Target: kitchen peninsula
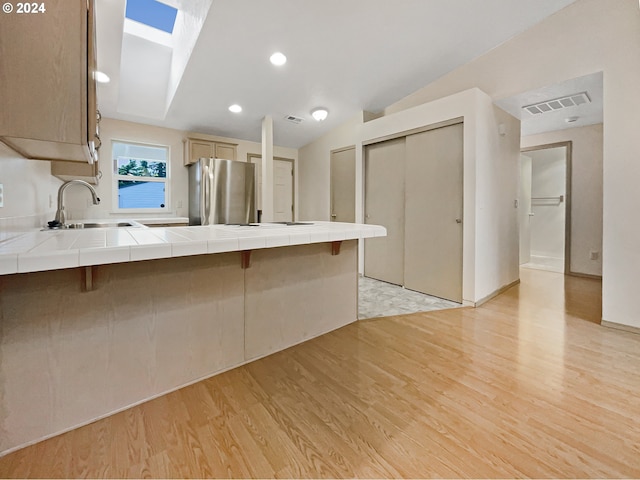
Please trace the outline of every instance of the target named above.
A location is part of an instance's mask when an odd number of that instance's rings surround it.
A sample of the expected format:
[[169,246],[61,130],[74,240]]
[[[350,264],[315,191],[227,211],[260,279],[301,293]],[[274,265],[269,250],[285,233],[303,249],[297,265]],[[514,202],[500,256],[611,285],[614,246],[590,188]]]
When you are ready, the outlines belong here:
[[4,233],[0,243],[0,454],[76,427],[351,323],[357,319],[357,239],[387,235],[383,226],[315,222],[311,225],[208,226],[156,228],[106,228]]

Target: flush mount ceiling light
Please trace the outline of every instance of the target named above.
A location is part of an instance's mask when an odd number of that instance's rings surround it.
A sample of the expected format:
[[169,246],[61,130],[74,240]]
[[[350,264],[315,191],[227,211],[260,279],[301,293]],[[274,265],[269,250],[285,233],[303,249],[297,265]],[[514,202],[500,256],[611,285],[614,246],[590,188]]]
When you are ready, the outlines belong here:
[[238,113],[242,112],[242,108],[241,106],[237,104],[234,104],[228,107],[229,111],[234,113]]
[[328,110],[324,108],[317,108],[313,110],[312,109],[311,114],[316,121],[322,121],[326,119],[328,115]]
[[94,78],[96,82],[103,84],[109,83],[110,81],[110,77],[103,72],[99,71],[95,71],[94,74]]
[[285,64],[287,60],[286,56],[280,52],[276,52],[270,56],[270,61],[272,64],[277,66],[281,66]]

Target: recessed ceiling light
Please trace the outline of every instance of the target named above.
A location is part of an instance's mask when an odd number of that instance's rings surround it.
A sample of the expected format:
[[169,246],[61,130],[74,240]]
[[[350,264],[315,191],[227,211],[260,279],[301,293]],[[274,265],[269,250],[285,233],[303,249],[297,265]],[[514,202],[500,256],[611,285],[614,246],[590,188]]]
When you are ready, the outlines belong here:
[[99,83],[105,84],[110,82],[110,77],[103,72],[99,71],[95,71],[94,74],[94,79]]
[[565,122],[568,123],[572,123],[576,122],[579,118],[578,116],[573,116],[565,118]]
[[229,110],[230,111],[234,113],[238,113],[242,112],[242,108],[241,106],[237,104],[233,104],[228,108]]
[[270,61],[273,65],[280,66],[285,64],[287,60],[286,56],[280,52],[275,52],[277,53],[272,54],[270,58]]
[[317,108],[313,110],[312,110],[311,114],[316,121],[322,121],[326,119],[328,115],[328,110],[324,108]]

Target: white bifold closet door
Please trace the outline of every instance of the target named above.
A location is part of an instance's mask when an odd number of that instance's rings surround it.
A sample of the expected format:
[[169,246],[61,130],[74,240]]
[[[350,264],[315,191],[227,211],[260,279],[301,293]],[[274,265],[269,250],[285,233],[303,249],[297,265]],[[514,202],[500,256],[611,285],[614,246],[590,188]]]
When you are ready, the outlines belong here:
[[365,223],[386,226],[388,236],[369,239],[365,239],[365,255],[364,274],[368,277],[403,286],[404,280],[404,192],[405,137],[371,145],[366,148],[365,165]]
[[409,289],[457,302],[462,302],[463,180],[463,123],[406,136],[405,193],[405,207],[404,286]]

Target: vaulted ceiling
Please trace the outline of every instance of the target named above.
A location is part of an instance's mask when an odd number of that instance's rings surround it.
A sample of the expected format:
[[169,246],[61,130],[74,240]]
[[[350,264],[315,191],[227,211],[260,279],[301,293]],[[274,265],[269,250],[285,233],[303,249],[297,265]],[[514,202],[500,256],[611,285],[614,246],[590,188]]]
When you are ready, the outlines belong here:
[[[261,141],[261,120],[268,115],[273,117],[275,145],[300,148],[364,110],[376,112],[536,24],[575,0],[181,0],[161,0],[180,10],[172,39],[162,44],[139,35],[124,24],[125,0],[97,0],[98,67],[112,78],[111,83],[98,87],[99,106],[104,116],[185,130],[256,141]],[[321,106],[329,109],[329,118],[318,123],[309,115],[312,109]],[[282,51],[289,60],[278,68],[268,61],[274,51]],[[244,108],[240,114],[230,113],[228,106],[238,104]],[[295,125],[284,118],[290,114],[303,121]]]

